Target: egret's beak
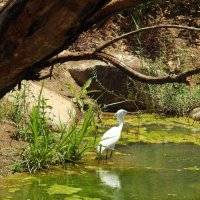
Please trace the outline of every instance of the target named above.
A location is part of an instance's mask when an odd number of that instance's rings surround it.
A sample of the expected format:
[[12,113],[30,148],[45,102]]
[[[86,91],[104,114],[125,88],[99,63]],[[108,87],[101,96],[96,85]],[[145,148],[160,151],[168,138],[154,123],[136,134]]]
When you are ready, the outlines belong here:
[[112,116],[115,117],[117,116],[117,113],[116,113]]
[[127,110],[126,114],[129,114],[127,115],[132,114],[132,112],[128,112]]

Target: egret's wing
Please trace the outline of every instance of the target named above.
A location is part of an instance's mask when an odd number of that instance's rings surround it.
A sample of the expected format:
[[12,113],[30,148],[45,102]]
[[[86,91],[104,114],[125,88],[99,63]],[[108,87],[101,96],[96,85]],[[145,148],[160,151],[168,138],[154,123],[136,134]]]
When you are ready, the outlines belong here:
[[102,138],[100,142],[101,145],[107,147],[112,147],[119,139],[120,135],[120,131],[118,127],[112,127],[112,128],[105,132],[105,133]]
[[119,131],[118,128],[119,127],[112,127],[112,128],[106,131],[102,137],[102,140],[105,139],[113,137],[115,137]]

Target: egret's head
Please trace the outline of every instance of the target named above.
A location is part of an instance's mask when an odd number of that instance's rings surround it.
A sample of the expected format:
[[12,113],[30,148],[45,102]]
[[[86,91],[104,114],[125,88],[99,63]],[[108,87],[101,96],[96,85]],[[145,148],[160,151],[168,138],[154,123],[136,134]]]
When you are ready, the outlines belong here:
[[114,116],[118,116],[117,117],[120,122],[123,121],[124,117],[126,114],[131,113],[123,109],[121,109],[117,111]]
[[119,110],[115,113],[115,116],[124,116],[129,112],[123,109],[121,109]]

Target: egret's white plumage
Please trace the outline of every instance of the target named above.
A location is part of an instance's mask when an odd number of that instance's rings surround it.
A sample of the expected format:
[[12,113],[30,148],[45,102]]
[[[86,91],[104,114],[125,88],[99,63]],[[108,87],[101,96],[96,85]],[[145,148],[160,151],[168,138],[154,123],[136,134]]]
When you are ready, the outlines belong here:
[[97,150],[98,153],[102,153],[106,150],[108,149],[113,150],[115,146],[115,144],[119,141],[121,134],[121,133],[123,126],[124,121],[124,117],[128,112],[122,109],[119,109],[115,115],[117,115],[117,117],[119,124],[118,126],[113,127],[107,131],[106,131],[98,145]]

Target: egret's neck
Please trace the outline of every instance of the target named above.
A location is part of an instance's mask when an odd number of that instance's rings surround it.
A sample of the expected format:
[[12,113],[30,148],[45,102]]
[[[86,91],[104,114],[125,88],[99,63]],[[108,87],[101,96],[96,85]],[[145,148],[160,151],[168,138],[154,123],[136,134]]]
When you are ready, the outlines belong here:
[[118,117],[119,127],[121,127],[121,129],[122,129],[124,121],[123,117],[119,116],[118,115],[117,119]]

